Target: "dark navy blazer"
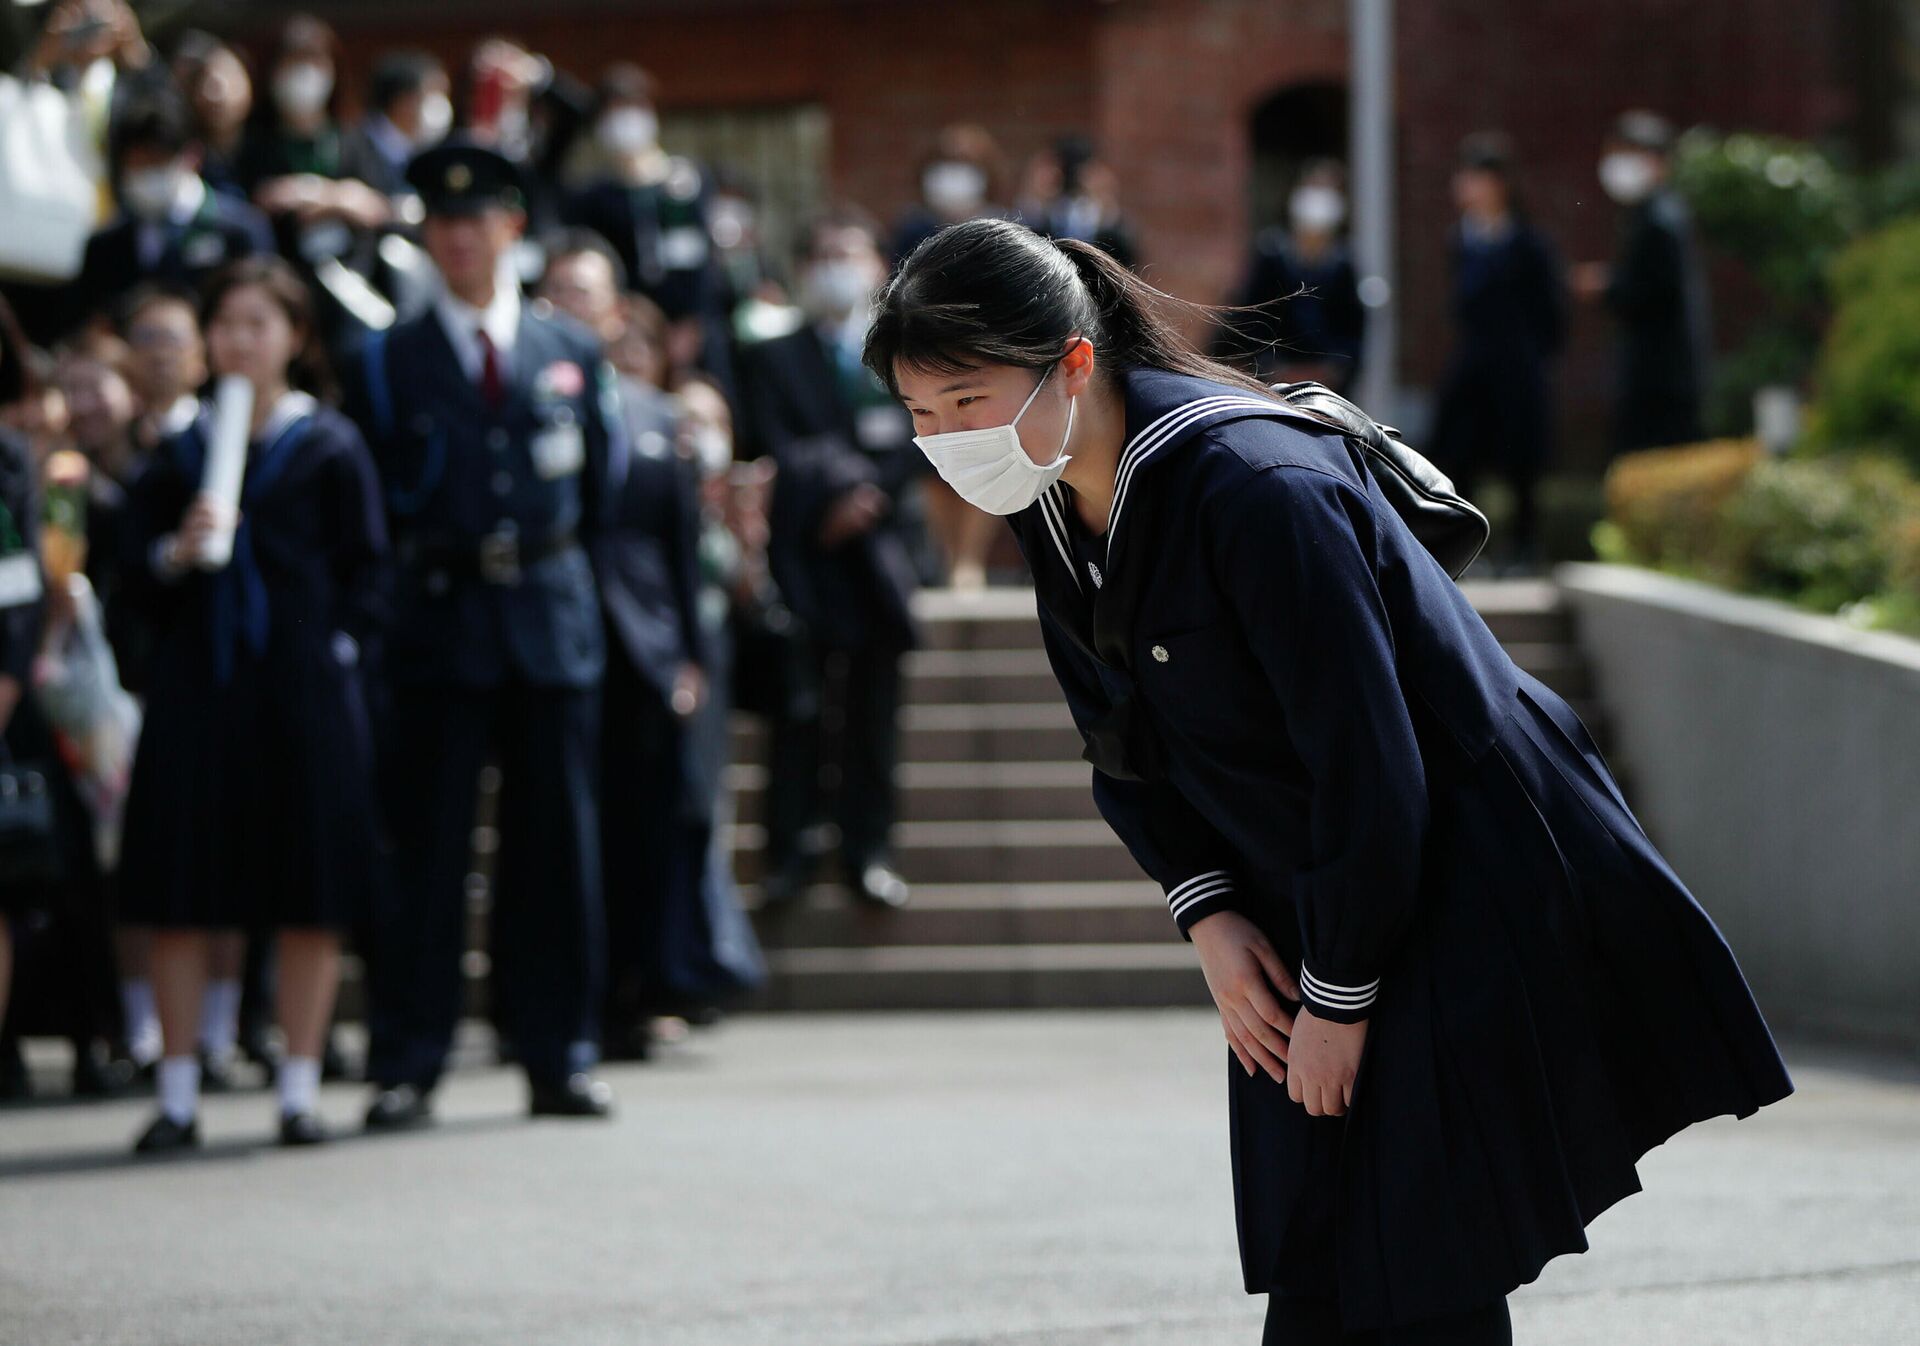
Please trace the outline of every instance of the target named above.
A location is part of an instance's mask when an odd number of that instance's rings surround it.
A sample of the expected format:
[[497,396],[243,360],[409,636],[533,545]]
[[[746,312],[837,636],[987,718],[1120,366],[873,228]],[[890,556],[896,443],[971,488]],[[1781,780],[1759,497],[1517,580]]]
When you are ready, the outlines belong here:
[[[195,289],[215,271],[232,260],[275,250],[275,238],[265,215],[248,202],[210,189],[193,219],[184,223],[166,221],[150,224],[124,212],[89,239],[81,272],[68,288],[59,330],[68,331],[143,282],[164,282]],[[151,265],[143,261],[139,246],[143,229],[158,229],[162,246]]]
[[[489,412],[432,308],[371,338],[358,359],[349,361],[348,410],[364,429],[385,486],[396,562],[394,623],[388,646],[388,671],[397,683],[493,687],[513,680],[556,689],[594,687],[604,672],[605,649],[600,604],[588,551],[603,530],[624,475],[628,452],[611,371],[585,327],[524,305],[500,410]],[[530,559],[517,583],[493,583],[475,572],[473,561],[486,537],[511,530]],[[581,434],[579,462],[542,474],[534,452],[545,435]]]
[[[1097,768],[1092,787],[1102,813],[1148,874],[1162,886],[1181,932],[1220,908],[1238,909],[1269,928],[1290,907],[1298,919],[1303,998],[1318,1016],[1348,1022],[1367,1016],[1380,973],[1410,921],[1427,824],[1429,777],[1473,762],[1490,746],[1518,685],[1518,670],[1466,597],[1385,500],[1344,436],[1237,387],[1157,370],[1124,371],[1126,437],[1099,580],[1076,557],[1076,543],[1100,545],[1075,517],[1071,489],[1061,483],[1011,521],[1034,574],[1046,650]],[[1115,720],[1132,721],[1123,754],[1112,741]]]

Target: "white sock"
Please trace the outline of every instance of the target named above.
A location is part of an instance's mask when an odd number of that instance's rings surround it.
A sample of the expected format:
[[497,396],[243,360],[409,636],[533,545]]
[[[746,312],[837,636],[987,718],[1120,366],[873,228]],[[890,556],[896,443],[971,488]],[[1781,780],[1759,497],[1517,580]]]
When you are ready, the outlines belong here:
[[164,1057],[160,1062],[157,1074],[158,1092],[161,1111],[174,1122],[184,1125],[196,1118],[199,1093],[200,1067],[196,1056]]
[[208,981],[204,989],[199,1037],[200,1044],[212,1058],[219,1059],[231,1054],[237,1040],[238,1020],[241,995],[240,982],[234,978]]
[[130,1057],[138,1066],[146,1066],[158,1060],[162,1053],[161,1035],[151,983],[145,977],[122,980],[120,987],[127,1045]]
[[289,1056],[280,1063],[277,1076],[279,1103],[282,1116],[312,1111],[316,1108],[320,1074],[320,1062],[318,1058]]

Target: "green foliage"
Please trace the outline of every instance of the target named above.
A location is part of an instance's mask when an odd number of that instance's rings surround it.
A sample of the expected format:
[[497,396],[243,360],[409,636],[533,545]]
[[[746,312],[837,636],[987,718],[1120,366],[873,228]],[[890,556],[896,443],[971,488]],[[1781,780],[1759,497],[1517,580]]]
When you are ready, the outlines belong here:
[[1860,226],[1863,217],[1860,186],[1809,145],[1780,138],[1738,133],[1722,137],[1698,128],[1681,138],[1673,179],[1692,210],[1700,236],[1710,246],[1740,261],[1779,304],[1793,310],[1816,308],[1823,302],[1826,268]]
[[1716,523],[1720,510],[1764,457],[1762,448],[1751,440],[1732,440],[1623,454],[1610,466],[1604,483],[1607,506],[1606,528],[1594,532],[1595,551],[1604,558],[1648,565],[1683,574],[1710,576],[1716,571]]
[[1750,591],[1786,598],[1816,610],[1830,612],[1887,590],[1894,577],[1897,532],[1905,520],[1920,516],[1920,487],[1893,461],[1865,457],[1849,460],[1783,460],[1760,463],[1722,507],[1717,544],[1726,571]]
[[1603,561],[1642,565],[1784,600],[1861,623],[1920,633],[1920,484],[1898,460],[1877,456],[1770,458],[1752,441],[1724,441],[1624,455],[1610,468],[1606,483],[1608,515],[1592,532],[1593,549]]
[[1825,451],[1863,449],[1894,453],[1920,471],[1920,216],[1897,222],[1859,241],[1837,259],[1830,272],[1837,305],[1817,366],[1818,397],[1811,411],[1810,445]]

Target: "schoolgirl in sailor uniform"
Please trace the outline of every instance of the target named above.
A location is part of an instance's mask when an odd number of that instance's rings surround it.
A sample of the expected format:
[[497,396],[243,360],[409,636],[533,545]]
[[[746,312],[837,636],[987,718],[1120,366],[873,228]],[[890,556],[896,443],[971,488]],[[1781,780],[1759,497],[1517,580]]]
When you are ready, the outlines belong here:
[[339,933],[365,917],[376,863],[370,749],[360,665],[380,625],[386,540],[383,509],[371,458],[353,422],[288,384],[289,369],[313,335],[309,293],[286,263],[267,257],[233,264],[212,279],[204,316],[215,371],[245,375],[255,386],[255,415],[229,564],[209,571],[198,564],[218,510],[199,490],[213,430],[210,409],[161,444],[129,493],[128,600],[147,606],[155,630],[143,731],[133,770],[124,828],[121,887],[124,918],[154,928],[153,978],[165,1045],[159,1072],[161,1110],[136,1147],[149,1153],[197,1146],[198,1070],[194,1050],[210,935],[221,929],[268,928],[278,931],[278,1011],[289,1044],[278,1075],[282,1143],[309,1144],[325,1138],[316,1112],[319,1057],[338,979]]
[[1635,1160],[1691,1123],[1725,1113],[1743,1117],[1793,1091],[1773,1039],[1721,934],[1645,836],[1584,725],[1558,695],[1511,660],[1469,602],[1380,492],[1354,447],[1337,431],[1293,415],[1258,385],[1193,354],[1155,313],[1161,297],[1093,247],[1051,242],[1006,221],[972,221],[942,231],[908,257],[882,296],[865,357],[913,413],[922,449],[962,496],[1010,520],[1033,572],[1046,651],[1087,746],[1100,811],[1166,894],[1174,926],[1195,944],[1230,1045],[1229,1113],[1238,1237],[1245,1289],[1269,1295],[1266,1341],[1510,1342],[1505,1296],[1559,1254],[1586,1249],[1585,1225],[1639,1186]]

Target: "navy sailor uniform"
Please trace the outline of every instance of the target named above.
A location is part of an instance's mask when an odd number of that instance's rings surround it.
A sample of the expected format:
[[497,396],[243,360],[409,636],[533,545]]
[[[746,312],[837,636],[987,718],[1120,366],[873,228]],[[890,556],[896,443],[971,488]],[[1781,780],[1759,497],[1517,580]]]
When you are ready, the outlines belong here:
[[1584,1225],[1639,1186],[1634,1161],[1688,1125],[1723,1113],[1743,1117],[1793,1091],[1773,1039],[1721,934],[1644,834],[1585,727],[1561,697],[1512,661],[1470,602],[1387,502],[1344,436],[1233,386],[1152,369],[1123,372],[1127,439],[1105,536],[1084,527],[1063,482],[1011,521],[1034,574],[1046,650],[1087,745],[1099,809],[1165,895],[1179,932],[1222,908],[1239,911],[1267,932],[1316,1016],[1370,1027],[1347,1115],[1312,1117],[1263,1071],[1250,1078],[1228,1055],[1232,1156],[1242,1274],[1248,1293],[1336,1294],[1347,1331],[1399,1325],[1483,1304],[1535,1278],[1549,1258],[1586,1249]]
[[155,548],[200,490],[213,419],[207,406],[185,430],[163,441],[130,490],[125,546],[126,599],[150,613],[154,637],[144,716],[126,807],[120,882],[123,918],[158,926],[350,928],[366,918],[376,863],[376,824],[362,656],[373,648],[384,621],[387,538],[378,482],[361,433],[343,415],[298,392],[283,396],[250,446],[231,561],[222,571],[171,573],[158,565]]

